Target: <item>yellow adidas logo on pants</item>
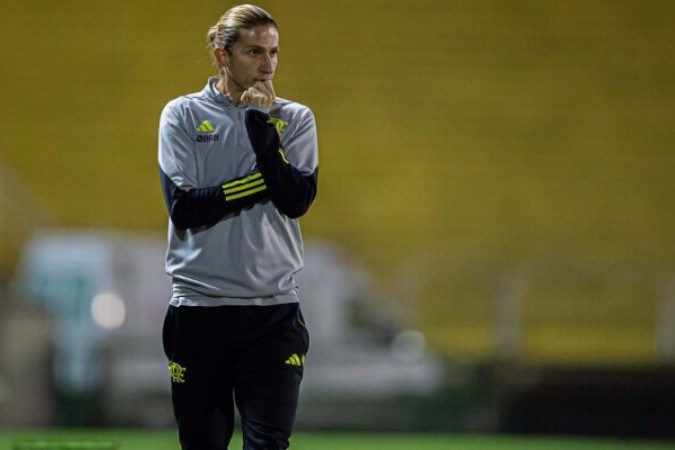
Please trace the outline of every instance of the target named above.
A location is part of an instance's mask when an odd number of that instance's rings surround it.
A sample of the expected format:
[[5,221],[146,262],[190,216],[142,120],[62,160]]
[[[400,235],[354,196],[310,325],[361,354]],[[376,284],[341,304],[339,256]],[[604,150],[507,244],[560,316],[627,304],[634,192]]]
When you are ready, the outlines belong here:
[[294,353],[285,361],[285,364],[298,367],[302,367],[304,365],[305,359],[305,355],[299,356],[298,355]]

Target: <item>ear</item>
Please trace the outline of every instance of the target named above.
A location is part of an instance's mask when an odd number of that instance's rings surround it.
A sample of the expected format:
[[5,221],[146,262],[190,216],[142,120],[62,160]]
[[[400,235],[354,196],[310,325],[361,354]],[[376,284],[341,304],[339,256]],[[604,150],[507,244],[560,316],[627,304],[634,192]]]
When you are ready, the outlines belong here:
[[220,71],[222,71],[227,64],[229,55],[227,53],[223,48],[219,47],[215,48],[212,52],[213,53],[214,59]]

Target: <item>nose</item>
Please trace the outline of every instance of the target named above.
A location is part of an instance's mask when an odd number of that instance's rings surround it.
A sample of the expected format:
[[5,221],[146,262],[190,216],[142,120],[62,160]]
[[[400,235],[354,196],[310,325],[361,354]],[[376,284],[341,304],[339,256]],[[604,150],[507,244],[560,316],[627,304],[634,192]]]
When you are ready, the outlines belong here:
[[266,54],[265,56],[264,54],[261,64],[260,69],[263,73],[270,74],[274,73],[275,68],[275,64],[274,57],[268,54]]

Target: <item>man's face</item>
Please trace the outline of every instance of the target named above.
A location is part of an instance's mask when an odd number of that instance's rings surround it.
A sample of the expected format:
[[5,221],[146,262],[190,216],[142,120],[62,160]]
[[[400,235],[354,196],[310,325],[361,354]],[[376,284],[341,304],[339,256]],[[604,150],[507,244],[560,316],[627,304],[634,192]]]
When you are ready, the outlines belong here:
[[231,54],[224,52],[223,62],[228,84],[232,84],[235,89],[242,91],[247,89],[259,81],[272,80],[278,60],[279,40],[278,31],[274,26],[260,25],[250,29],[240,29],[240,38],[233,46]]

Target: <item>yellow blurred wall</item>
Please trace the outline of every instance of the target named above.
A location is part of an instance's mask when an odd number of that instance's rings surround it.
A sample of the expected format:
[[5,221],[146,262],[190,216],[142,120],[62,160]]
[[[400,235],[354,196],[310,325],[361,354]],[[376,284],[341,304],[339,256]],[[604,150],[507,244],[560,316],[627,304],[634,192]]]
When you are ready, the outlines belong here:
[[[384,287],[401,296],[397,301],[410,309],[412,325],[424,329],[439,348],[479,355],[490,353],[488,287],[480,280],[463,289],[462,266],[509,266],[548,260],[583,261],[597,267],[627,263],[669,269],[675,268],[675,127],[675,2],[612,0],[568,1],[540,0],[270,1],[257,2],[274,14],[281,27],[281,60],[275,84],[279,95],[310,105],[316,114],[320,135],[320,188],[315,206],[303,220],[305,235],[328,238],[348,248],[375,270]],[[5,2],[0,20],[0,161],[19,174],[48,208],[54,225],[163,230],[167,220],[158,180],[156,141],[158,117],[165,103],[178,95],[199,90],[213,70],[204,42],[205,31],[232,2],[142,1],[95,2],[79,0],[60,2],[30,0]],[[652,357],[652,316],[633,322],[642,337],[617,351],[636,359]],[[636,293],[621,310],[624,318],[653,305],[656,295]],[[587,345],[581,337],[565,348],[573,355],[583,353]],[[610,310],[614,296],[599,293],[600,311]],[[585,295],[569,294],[577,300],[580,313],[588,304]],[[605,355],[616,344],[611,341],[592,350]],[[561,301],[548,294],[551,305]]]

